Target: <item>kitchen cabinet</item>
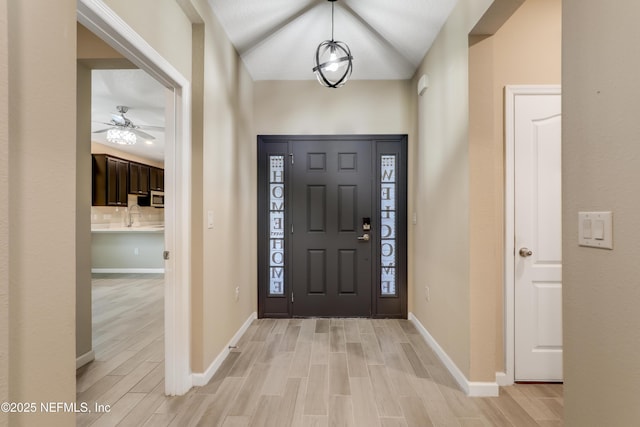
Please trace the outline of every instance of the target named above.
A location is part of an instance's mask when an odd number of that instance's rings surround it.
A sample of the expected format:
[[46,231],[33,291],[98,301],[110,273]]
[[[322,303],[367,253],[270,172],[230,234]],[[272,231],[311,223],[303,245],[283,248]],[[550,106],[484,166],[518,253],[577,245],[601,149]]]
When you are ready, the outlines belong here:
[[128,206],[128,194],[138,195],[140,206],[149,206],[150,191],[164,191],[164,170],[156,167],[122,159],[108,154],[92,154],[92,161],[92,206]]
[[150,166],[144,165],[139,163],[131,162],[129,164],[129,194],[133,194],[145,196],[149,195],[149,186],[150,182],[149,178],[150,172]]
[[94,154],[92,157],[92,205],[97,206],[127,206],[128,196],[129,161],[102,154]]
[[154,167],[150,167],[150,190],[157,191],[164,191],[164,170],[160,168]]

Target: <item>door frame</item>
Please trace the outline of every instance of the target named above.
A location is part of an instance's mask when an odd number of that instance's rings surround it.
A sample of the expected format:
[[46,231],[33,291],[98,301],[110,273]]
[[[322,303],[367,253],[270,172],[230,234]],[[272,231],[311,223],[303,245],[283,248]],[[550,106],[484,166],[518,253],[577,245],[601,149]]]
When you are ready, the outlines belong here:
[[[396,246],[397,257],[396,262],[396,275],[398,294],[392,297],[380,296],[377,263],[372,263],[372,280],[374,287],[371,298],[371,318],[407,318],[408,310],[408,228],[407,220],[408,204],[408,134],[382,134],[378,135],[364,134],[342,134],[340,135],[257,135],[257,175],[258,200],[257,207],[258,227],[257,244],[258,274],[257,293],[258,317],[292,317],[291,287],[286,289],[284,295],[269,297],[266,282],[266,266],[267,240],[260,237],[266,234],[268,220],[261,209],[267,205],[267,196],[262,186],[269,183],[260,181],[267,167],[266,160],[269,154],[283,155],[288,159],[285,163],[285,174],[289,173],[288,158],[291,154],[288,146],[296,141],[369,140],[372,144],[372,152],[375,157],[375,162],[372,158],[373,177],[378,178],[379,160],[378,155],[389,154],[397,154],[399,169],[396,181],[402,185],[396,189],[396,199],[403,212],[397,213],[397,229],[396,236],[402,236],[403,244]],[[372,186],[374,215],[380,214],[379,198],[380,192],[380,180],[376,179]],[[290,194],[291,188],[285,189],[287,213],[291,207]],[[381,254],[378,247],[372,249],[372,256],[379,260]],[[289,269],[285,268],[286,284],[291,282]],[[290,225],[288,212],[285,221],[285,231]],[[389,143],[396,144],[393,150],[388,148]],[[397,312],[393,307],[399,305]],[[288,263],[290,256],[285,255]],[[394,298],[398,303],[391,303]],[[269,143],[274,148],[268,148]]]
[[498,385],[510,385],[515,383],[515,263],[516,259],[515,234],[515,106],[515,97],[523,95],[561,95],[561,85],[506,85],[505,90],[505,219],[504,264],[504,335],[505,369],[504,375],[498,375]]
[[182,395],[192,387],[192,375],[190,365],[190,285],[191,231],[190,227],[191,195],[191,82],[186,78],[101,0],[77,0],[77,20],[105,42],[174,93],[167,96],[165,115],[167,119],[165,130],[165,192],[167,199],[165,206],[165,249],[172,255],[165,262],[164,308],[165,354],[165,395]]

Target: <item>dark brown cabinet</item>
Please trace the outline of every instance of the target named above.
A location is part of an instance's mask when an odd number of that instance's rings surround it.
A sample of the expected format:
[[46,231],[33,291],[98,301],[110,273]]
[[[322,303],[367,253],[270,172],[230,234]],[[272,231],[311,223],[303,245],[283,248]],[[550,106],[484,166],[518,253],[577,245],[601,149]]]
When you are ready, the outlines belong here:
[[149,206],[150,191],[164,191],[164,170],[160,168],[126,160],[106,154],[92,154],[92,206],[128,206],[128,194],[141,195],[138,199],[140,206]]
[[102,154],[96,154],[92,156],[92,168],[93,172],[92,187],[92,205],[97,206],[126,206],[128,197],[127,193],[128,189],[129,162],[118,158]]
[[160,168],[150,167],[150,190],[157,191],[164,191],[164,170]]
[[145,165],[133,162],[129,162],[129,194],[133,194],[145,196],[149,195],[149,184],[150,166]]

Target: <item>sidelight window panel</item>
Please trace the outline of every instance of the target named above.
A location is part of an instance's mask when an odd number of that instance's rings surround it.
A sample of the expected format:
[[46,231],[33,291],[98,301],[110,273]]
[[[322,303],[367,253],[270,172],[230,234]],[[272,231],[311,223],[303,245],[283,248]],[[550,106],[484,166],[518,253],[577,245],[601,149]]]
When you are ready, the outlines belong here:
[[285,294],[284,286],[285,278],[285,210],[284,155],[270,155],[269,160],[269,266],[269,296],[280,296]]
[[397,266],[396,253],[396,236],[397,224],[396,217],[397,203],[396,190],[397,186],[396,155],[382,155],[380,159],[381,171],[380,169],[381,183],[380,198],[381,202],[380,209],[380,263],[381,267],[380,280],[380,292],[382,296],[397,296],[396,279]]

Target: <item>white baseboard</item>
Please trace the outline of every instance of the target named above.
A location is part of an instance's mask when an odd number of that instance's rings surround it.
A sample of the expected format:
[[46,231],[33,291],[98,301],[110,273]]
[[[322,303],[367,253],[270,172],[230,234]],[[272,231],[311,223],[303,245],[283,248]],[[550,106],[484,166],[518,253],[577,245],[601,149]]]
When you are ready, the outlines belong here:
[[493,397],[499,395],[499,386],[497,382],[477,382],[469,381],[466,377],[444,350],[416,317],[413,313],[409,313],[408,319],[411,321],[431,348],[436,354],[451,374],[462,389],[468,396],[475,397]]
[[91,271],[93,273],[103,273],[112,274],[116,273],[137,274],[149,274],[154,273],[152,274],[164,273],[164,268],[92,268]]
[[257,313],[253,312],[224,348],[205,371],[204,373],[192,373],[192,382],[193,386],[204,386],[209,382],[217,370],[218,370],[230,351],[229,346],[235,346],[239,340],[249,327],[254,320],[257,319]]
[[496,383],[500,386],[507,386],[512,385],[514,384],[513,379],[508,377],[507,373],[503,372],[497,372],[496,375]]
[[78,369],[83,366],[95,360],[95,354],[93,350],[89,350],[91,351],[85,353],[81,355],[76,358],[76,369]]
[[468,381],[468,390],[467,394],[471,397],[499,397],[499,385],[495,382],[486,382]]

